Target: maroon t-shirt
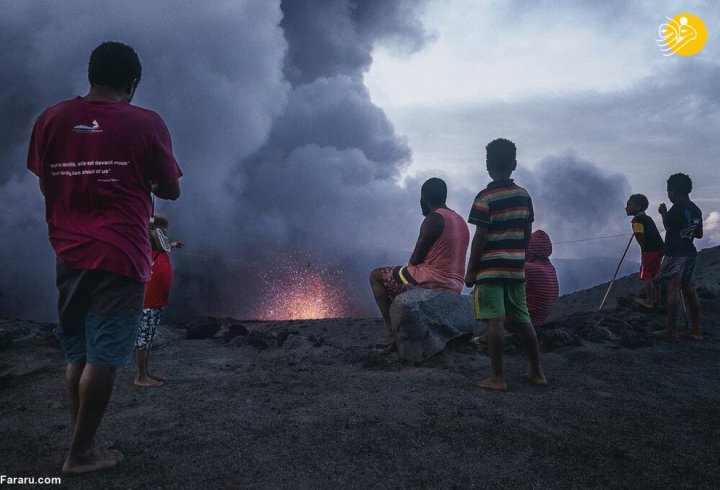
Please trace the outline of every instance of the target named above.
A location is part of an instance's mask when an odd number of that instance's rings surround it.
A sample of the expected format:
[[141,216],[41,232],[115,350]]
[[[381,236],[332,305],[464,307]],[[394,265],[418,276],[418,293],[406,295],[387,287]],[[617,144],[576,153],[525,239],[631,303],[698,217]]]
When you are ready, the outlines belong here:
[[147,227],[151,214],[151,183],[175,183],[182,173],[173,155],[170,136],[166,126],[158,114],[123,102],[90,102],[78,97],[53,106],[41,114],[34,126],[29,147],[27,167],[38,176],[45,199],[49,237],[59,262],[78,268],[108,270],[146,283],[150,277],[151,253]]

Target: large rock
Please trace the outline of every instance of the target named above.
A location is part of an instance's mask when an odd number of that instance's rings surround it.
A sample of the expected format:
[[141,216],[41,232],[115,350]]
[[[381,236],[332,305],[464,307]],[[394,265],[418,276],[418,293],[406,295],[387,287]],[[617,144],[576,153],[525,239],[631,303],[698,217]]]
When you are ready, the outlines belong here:
[[204,339],[213,337],[222,328],[222,324],[219,319],[207,317],[209,318],[196,318],[187,320],[179,323],[179,326],[186,329],[186,339]]
[[390,308],[391,328],[395,338],[400,358],[416,363],[424,362],[444,349],[449,341],[462,336],[472,334],[476,324],[474,317],[471,296],[464,296],[441,290],[416,288],[401,294],[395,298]]
[[715,247],[702,250],[698,255],[694,279],[698,292],[701,297],[712,298],[716,298],[720,297],[720,247]]

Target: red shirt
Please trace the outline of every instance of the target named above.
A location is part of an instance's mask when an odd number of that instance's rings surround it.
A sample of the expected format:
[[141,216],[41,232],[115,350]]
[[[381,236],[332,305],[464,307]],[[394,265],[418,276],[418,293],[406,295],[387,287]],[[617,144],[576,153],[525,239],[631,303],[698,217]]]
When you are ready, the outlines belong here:
[[152,308],[161,307],[167,305],[170,292],[173,280],[173,272],[168,253],[154,250],[152,253],[152,267],[150,280],[146,286],[146,290],[144,308]]
[[151,183],[175,183],[182,173],[173,155],[170,135],[160,116],[153,112],[122,102],[90,102],[78,97],[60,103],[44,111],[35,123],[29,147],[27,167],[38,176],[45,199],[49,237],[58,261],[76,268],[108,270],[145,283],[150,278],[151,252],[147,232],[151,211]]

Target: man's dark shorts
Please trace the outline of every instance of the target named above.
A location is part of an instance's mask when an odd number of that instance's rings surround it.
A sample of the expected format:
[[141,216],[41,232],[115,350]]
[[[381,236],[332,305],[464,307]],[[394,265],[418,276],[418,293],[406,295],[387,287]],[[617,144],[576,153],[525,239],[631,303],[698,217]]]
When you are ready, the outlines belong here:
[[382,276],[382,281],[391,302],[396,296],[417,286],[418,284],[410,274],[405,266],[385,267],[381,268]]
[[692,281],[696,264],[696,256],[682,257],[667,256],[663,257],[659,273],[655,276],[655,281],[658,282],[664,279],[672,278],[681,275],[684,282],[688,282]]
[[65,352],[66,362],[72,364],[81,364],[86,362],[95,366],[114,367],[127,365],[133,353],[134,345],[141,319],[145,288],[145,284],[115,273],[99,270],[77,269],[57,262],[57,286],[59,293],[59,322],[56,332]]

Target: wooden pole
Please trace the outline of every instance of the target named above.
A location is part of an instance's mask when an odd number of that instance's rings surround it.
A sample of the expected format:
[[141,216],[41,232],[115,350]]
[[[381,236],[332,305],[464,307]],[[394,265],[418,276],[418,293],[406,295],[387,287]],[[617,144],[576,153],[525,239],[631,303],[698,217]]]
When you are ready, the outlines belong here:
[[683,291],[681,286],[680,290],[679,290],[681,302],[683,310],[685,323],[686,330],[688,330],[688,314],[684,297]]
[[633,238],[635,234],[631,234],[628,243],[611,280],[601,303],[598,309],[599,312],[603,307],[605,303],[613,285],[622,263],[626,255]]

